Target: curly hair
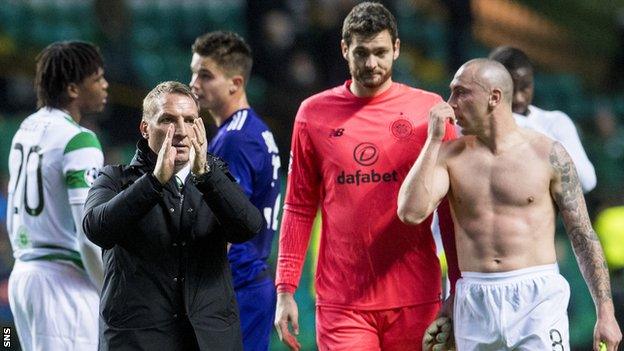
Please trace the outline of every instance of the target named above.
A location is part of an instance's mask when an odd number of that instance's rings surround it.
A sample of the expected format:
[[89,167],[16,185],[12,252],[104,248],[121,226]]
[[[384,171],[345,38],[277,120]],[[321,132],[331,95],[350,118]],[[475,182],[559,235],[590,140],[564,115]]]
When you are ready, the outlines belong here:
[[198,37],[192,46],[192,52],[212,59],[230,76],[240,73],[244,78],[245,82],[248,82],[253,64],[252,53],[251,49],[241,36],[233,32],[219,31],[210,32]]
[[385,30],[388,30],[392,40],[393,46],[398,37],[397,23],[395,18],[389,10],[385,6],[380,3],[374,2],[363,2],[354,7],[344,20],[342,30],[342,38],[347,45],[350,45],[354,34],[369,38]]
[[79,84],[86,78],[97,73],[99,68],[103,68],[103,59],[99,50],[96,46],[90,43],[81,41],[63,41],[53,43],[46,47],[36,58],[36,72],[34,84],[37,96],[37,104],[39,108],[45,106],[57,108],[64,108],[71,100],[67,94],[67,86],[72,83]]

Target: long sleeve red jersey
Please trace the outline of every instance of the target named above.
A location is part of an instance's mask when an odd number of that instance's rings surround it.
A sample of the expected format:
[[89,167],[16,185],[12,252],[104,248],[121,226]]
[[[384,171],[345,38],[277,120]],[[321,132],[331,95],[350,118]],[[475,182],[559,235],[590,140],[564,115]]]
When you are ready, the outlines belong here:
[[[418,226],[409,226],[401,222],[396,214],[398,193],[402,182],[421,151],[427,137],[428,113],[431,107],[443,100],[438,95],[396,83],[383,93],[371,98],[358,98],[349,91],[351,81],[347,81],[344,85],[324,91],[305,100],[301,105],[296,118],[293,133],[287,190],[280,236],[277,275],[278,291],[294,291],[299,281],[314,218],[320,202],[322,217],[322,228],[316,277],[317,304],[369,310],[392,308],[436,301],[441,298],[441,273],[431,229],[431,217]],[[452,225],[450,215],[446,212],[440,215],[441,225],[444,230],[445,240],[453,248],[446,248],[451,268],[456,272],[456,255],[452,238]],[[454,129],[448,124],[445,139],[455,139]]]

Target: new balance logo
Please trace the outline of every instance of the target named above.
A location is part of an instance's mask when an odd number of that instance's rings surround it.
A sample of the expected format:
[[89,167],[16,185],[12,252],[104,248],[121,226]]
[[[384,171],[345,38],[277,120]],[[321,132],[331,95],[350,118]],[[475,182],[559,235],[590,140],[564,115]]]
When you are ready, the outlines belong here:
[[335,129],[332,129],[329,135],[329,137],[338,137],[342,136],[345,130],[344,128],[339,128]]

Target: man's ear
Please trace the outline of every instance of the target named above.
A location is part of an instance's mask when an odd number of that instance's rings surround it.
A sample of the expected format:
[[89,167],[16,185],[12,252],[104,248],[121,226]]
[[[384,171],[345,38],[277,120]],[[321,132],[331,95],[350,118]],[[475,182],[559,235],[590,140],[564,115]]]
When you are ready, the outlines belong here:
[[400,39],[397,38],[394,45],[393,60],[397,60],[399,56],[400,52]]
[[80,88],[79,88],[78,84],[74,83],[69,83],[67,87],[66,88],[67,95],[68,95],[70,99],[76,99],[79,95]]
[[341,48],[342,55],[344,59],[348,61],[348,46],[346,42],[342,39],[340,44]]
[[147,140],[149,138],[148,129],[148,123],[146,120],[142,119],[140,123],[139,128],[141,134],[143,138]]
[[235,76],[231,78],[231,83],[229,89],[229,94],[233,94],[239,91],[244,90],[244,86],[245,82],[244,78],[240,75],[235,75]]
[[501,90],[497,88],[496,88],[491,91],[489,99],[488,104],[490,108],[493,108],[497,106],[501,103],[503,94]]

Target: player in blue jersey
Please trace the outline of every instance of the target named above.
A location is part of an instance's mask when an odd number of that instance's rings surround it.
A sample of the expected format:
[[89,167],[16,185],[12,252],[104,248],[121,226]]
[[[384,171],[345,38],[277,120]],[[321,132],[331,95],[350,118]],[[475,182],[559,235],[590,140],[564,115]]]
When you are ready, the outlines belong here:
[[217,134],[210,143],[208,151],[224,159],[228,164],[231,172],[252,202],[264,215],[266,224],[262,231],[251,240],[241,244],[233,244],[228,251],[239,308],[245,350],[268,350],[269,338],[273,322],[276,298],[274,285],[267,262],[271,250],[273,237],[278,225],[277,218],[280,200],[280,189],[279,176],[280,160],[273,134],[248,103],[245,88],[250,76],[252,64],[251,49],[240,36],[234,33],[218,31],[208,33],[198,37],[192,47],[193,54],[191,63],[192,77],[190,85],[199,100],[201,109],[209,111],[218,128]]

